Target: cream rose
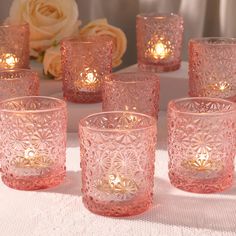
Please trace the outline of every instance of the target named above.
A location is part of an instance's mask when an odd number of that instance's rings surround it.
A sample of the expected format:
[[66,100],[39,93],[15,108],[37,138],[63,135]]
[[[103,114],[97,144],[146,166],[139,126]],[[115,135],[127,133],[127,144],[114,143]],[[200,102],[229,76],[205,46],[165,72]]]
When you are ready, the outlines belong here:
[[82,36],[103,35],[105,35],[110,36],[113,42],[113,67],[117,67],[118,66],[122,63],[121,59],[125,52],[127,47],[127,39],[123,31],[120,29],[111,25],[109,25],[106,19],[98,19],[96,20],[91,22],[82,28],[79,33]]
[[10,11],[10,15],[6,22],[13,23],[22,23],[26,22],[29,23],[30,29],[30,45],[31,49],[37,52],[41,52],[52,46],[55,42],[59,42],[62,38],[76,34],[78,31],[79,23],[78,18],[79,16],[78,7],[75,0],[14,0],[11,6]]
[[60,46],[56,46],[58,47],[52,47],[46,50],[43,61],[44,72],[46,75],[50,75],[54,77],[56,81],[61,79],[61,61]]

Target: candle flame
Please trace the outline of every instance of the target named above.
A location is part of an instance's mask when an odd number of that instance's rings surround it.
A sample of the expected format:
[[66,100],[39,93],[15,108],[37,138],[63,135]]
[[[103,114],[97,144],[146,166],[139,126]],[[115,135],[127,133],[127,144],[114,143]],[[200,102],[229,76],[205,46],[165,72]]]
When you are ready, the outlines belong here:
[[89,84],[96,83],[97,77],[96,79],[96,74],[92,73],[94,72],[89,72],[86,77],[85,82]]
[[36,168],[34,169],[42,168],[46,168],[53,164],[52,163],[51,160],[46,159],[39,155],[37,155],[37,153],[35,149],[33,148],[29,148],[25,150],[24,155],[23,157],[19,157],[19,158],[17,161],[15,166],[19,168]]
[[12,67],[13,69],[18,62],[19,61],[18,57],[17,59],[15,55],[10,53],[5,53],[7,54],[3,54],[0,58],[0,64],[2,64],[5,66],[3,67],[9,68],[11,69]]
[[131,195],[135,195],[138,190],[138,187],[134,180],[129,179],[119,174],[110,174],[107,179],[100,180],[98,183],[97,188],[101,191],[106,192],[110,194],[122,194],[127,195],[125,194]]
[[171,44],[170,41],[166,40],[164,40],[164,38],[155,39],[157,38],[155,37],[149,41],[148,44],[148,48],[145,54],[146,54],[146,57],[157,59],[164,59],[168,58],[171,54],[172,52],[171,48]]

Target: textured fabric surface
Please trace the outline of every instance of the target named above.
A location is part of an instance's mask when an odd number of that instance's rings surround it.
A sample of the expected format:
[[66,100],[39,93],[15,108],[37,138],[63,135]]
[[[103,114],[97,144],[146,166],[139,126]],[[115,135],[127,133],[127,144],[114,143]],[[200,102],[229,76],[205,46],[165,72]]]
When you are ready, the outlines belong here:
[[67,176],[65,182],[59,186],[51,189],[31,192],[13,190],[0,183],[0,235],[12,236],[16,235],[21,236],[36,235],[59,236],[81,235],[85,236],[96,235],[109,236],[113,235],[132,236],[162,235],[189,236],[195,235],[226,236],[236,235],[236,178],[232,188],[225,192],[217,194],[211,194],[207,195],[187,193],[172,187],[169,182],[167,169],[168,159],[168,155],[166,149],[166,122],[165,113],[161,111],[158,127],[158,150],[156,154],[155,184],[154,191],[154,203],[151,209],[143,214],[134,217],[122,218],[111,218],[95,215],[89,212],[82,204],[81,190],[81,171],[79,165],[79,151],[77,134],[68,134],[67,151]]

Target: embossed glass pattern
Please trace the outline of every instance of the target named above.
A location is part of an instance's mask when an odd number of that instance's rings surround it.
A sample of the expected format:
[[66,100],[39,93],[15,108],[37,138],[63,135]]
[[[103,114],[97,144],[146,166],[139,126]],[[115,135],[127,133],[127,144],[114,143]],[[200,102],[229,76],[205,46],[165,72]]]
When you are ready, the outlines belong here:
[[233,179],[234,165],[234,160],[236,152],[236,104],[226,100],[211,98],[186,98],[171,101],[168,106],[168,141],[169,163],[169,177],[172,184],[178,188],[191,192],[204,193],[208,193],[219,192],[231,187]]
[[112,69],[112,41],[105,37],[99,36],[101,37],[91,37],[79,39],[66,39],[61,42],[62,62],[63,91],[64,98],[72,102],[85,103],[101,102],[102,97],[101,90],[101,80],[103,76],[111,73]]
[[2,158],[1,162],[2,172],[2,179],[5,184],[15,189],[28,190],[41,189],[51,187],[61,183],[64,178],[65,174],[66,148],[66,128],[67,120],[66,103],[58,99],[46,97],[21,97],[5,100],[0,103],[0,117],[2,126],[0,132]]
[[27,69],[11,69],[7,70],[0,70],[0,100],[16,97],[27,96],[38,96],[39,94],[39,78],[38,73]]
[[230,38],[203,38],[201,39],[194,39],[190,40],[189,45],[189,92],[190,96],[205,97],[212,97],[230,99],[228,100],[236,101],[236,39]]
[[117,110],[126,111],[133,111],[138,112],[157,117],[159,108],[159,95],[160,87],[159,76],[153,73],[137,72],[131,72],[129,73],[122,73],[112,74],[105,77],[102,88],[103,92],[103,103],[102,105],[103,111],[119,111]]
[[89,116],[80,121],[79,131],[80,139],[80,148],[82,175],[82,183],[83,201],[86,207],[91,211],[98,214],[112,216],[125,216],[138,214],[148,209],[152,202],[153,195],[154,175],[154,167],[156,143],[156,122],[155,118],[140,113],[120,112],[104,112]]
[[29,66],[29,28],[28,24],[24,24],[20,25],[0,25],[0,69],[26,68],[30,67]]
[[136,16],[136,30],[137,44],[138,66],[145,70],[150,70],[155,72],[170,71],[176,70],[180,67],[181,59],[182,42],[183,34],[183,19],[181,16],[173,14],[141,14]]

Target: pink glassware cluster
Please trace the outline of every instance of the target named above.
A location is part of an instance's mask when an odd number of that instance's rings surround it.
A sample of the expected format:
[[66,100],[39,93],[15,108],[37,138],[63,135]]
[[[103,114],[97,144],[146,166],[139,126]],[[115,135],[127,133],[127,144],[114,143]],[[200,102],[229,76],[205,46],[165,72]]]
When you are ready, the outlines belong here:
[[148,209],[152,203],[154,179],[154,166],[156,143],[156,119],[144,114],[131,112],[118,112],[108,112],[98,113],[87,117],[80,121],[79,131],[80,139],[81,164],[82,172],[82,183],[83,201],[86,207],[91,211],[98,214],[112,216],[125,216],[138,214]]
[[[139,14],[136,19],[137,46],[139,71],[135,72],[112,74],[112,42],[111,37],[98,36],[82,38],[66,38],[61,41],[63,95],[65,100],[78,103],[90,103],[103,101],[102,106],[103,112],[90,115],[79,121],[79,128],[83,203],[92,212],[102,215],[119,217],[139,214],[145,211],[152,205],[153,197],[155,152],[157,141],[157,120],[159,108],[160,81],[158,75],[152,72],[176,71],[180,67],[183,31],[183,17],[173,14]],[[199,193],[207,193],[220,192],[232,186],[236,148],[236,104],[223,98],[236,101],[235,67],[236,59],[236,39],[214,38],[190,39],[189,81],[190,95],[194,98],[184,98],[170,101],[168,107],[168,134],[169,176],[171,184],[183,190]],[[66,102],[59,99],[39,96],[39,77],[37,73],[28,69],[29,63],[29,25],[0,26],[0,152],[1,169],[3,182],[10,187],[23,190],[32,190],[52,187],[61,183],[66,175],[66,139],[67,117]]]
[[183,19],[181,16],[174,14],[141,14],[136,17],[137,48],[138,62],[138,66],[142,69],[157,72],[167,71],[171,71],[179,69],[181,61],[182,38],[183,36]]
[[1,25],[0,28],[0,69],[26,68],[30,67],[29,66],[29,35],[30,33],[28,24],[24,24],[20,25]]
[[38,96],[39,94],[39,76],[37,72],[32,71],[28,69],[9,69],[5,70],[0,70],[0,101],[6,99],[15,97],[26,96]]
[[220,192],[232,186],[234,167],[234,160],[236,152],[235,148],[236,136],[236,104],[226,100],[211,98],[187,98],[170,101],[168,108],[168,150],[170,158],[169,163],[169,177],[172,184],[178,188],[191,192],[206,193]]
[[105,37],[98,37],[90,37],[82,39],[77,39],[73,38],[63,40],[61,44],[62,62],[63,91],[64,98],[69,101],[80,103],[86,103],[101,102],[102,98],[101,89],[101,81],[104,76],[111,73],[112,69],[112,41]]
[[1,163],[2,173],[2,179],[5,184],[15,189],[30,190],[46,188],[54,186],[62,182],[65,176],[66,146],[66,128],[67,120],[66,103],[60,99],[45,97],[31,97],[23,97],[10,99],[0,102],[1,126],[1,134],[0,138],[2,157]]
[[230,38],[202,38],[200,39],[194,39],[190,40],[189,45],[189,92],[190,96],[209,97],[215,97],[228,99],[236,102],[236,39]]
[[157,117],[159,109],[159,101],[160,85],[159,76],[153,73],[143,72],[132,72],[128,73],[121,73],[113,74],[106,76],[103,82],[103,100],[102,107],[103,111],[131,111],[144,113],[151,116]]

